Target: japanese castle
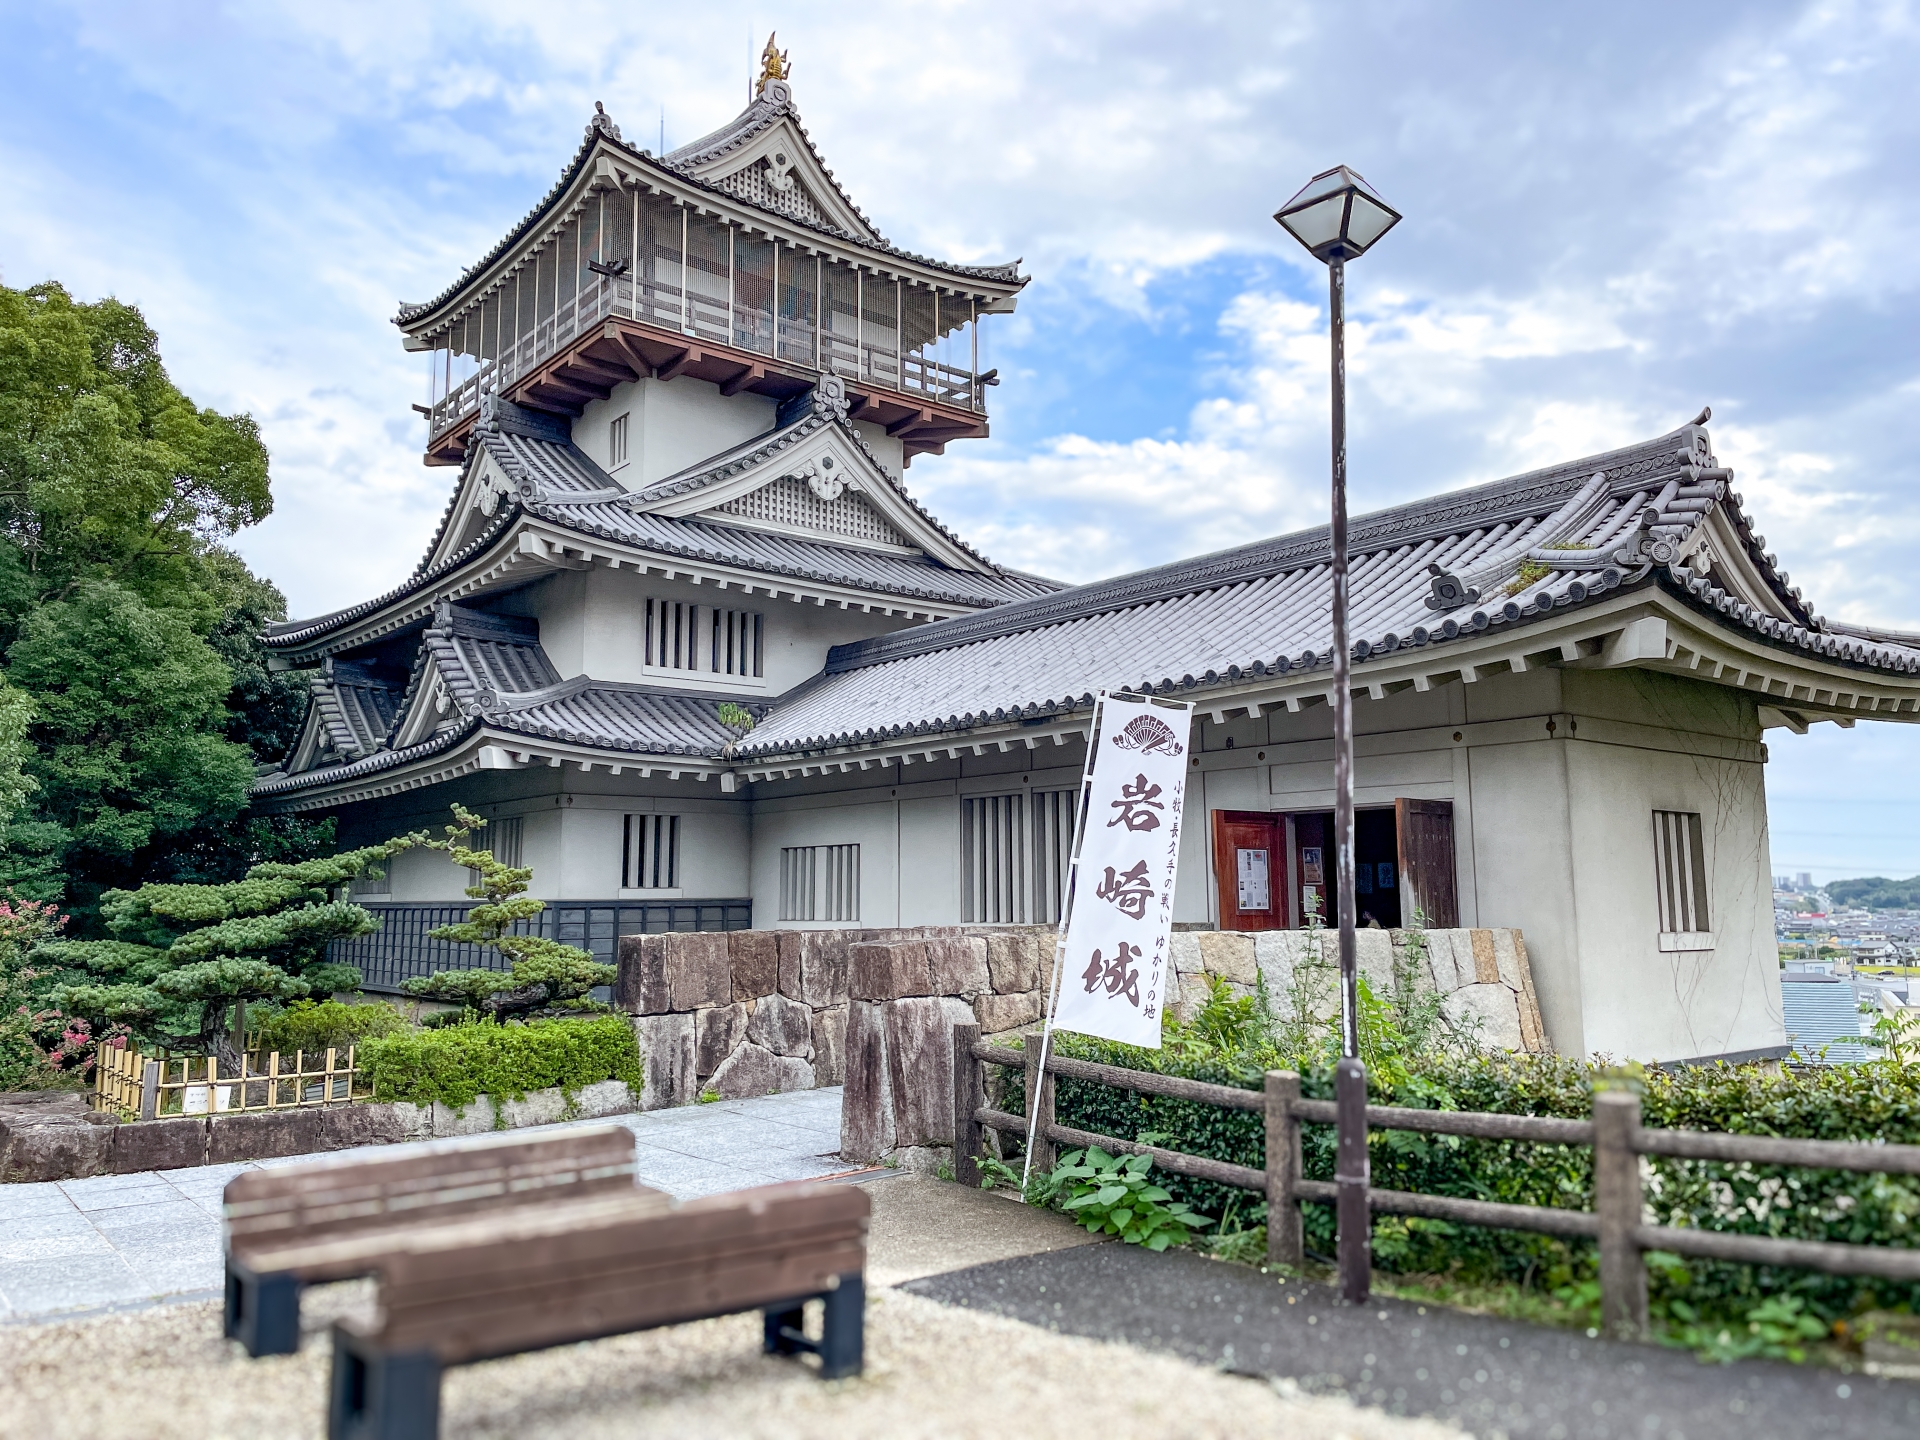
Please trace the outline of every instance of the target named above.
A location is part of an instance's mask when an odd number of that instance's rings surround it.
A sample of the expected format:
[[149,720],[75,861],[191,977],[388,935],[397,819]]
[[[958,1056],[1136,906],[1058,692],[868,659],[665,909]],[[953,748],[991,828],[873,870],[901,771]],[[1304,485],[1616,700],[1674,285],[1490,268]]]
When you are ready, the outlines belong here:
[[[662,156],[630,143],[600,106],[556,185],[504,239],[437,297],[399,310],[402,342],[431,368],[425,463],[449,468],[452,495],[416,571],[382,596],[268,632],[277,663],[309,673],[312,703],[299,743],[253,792],[262,810],[335,814],[345,845],[443,823],[456,800],[486,815],[495,853],[530,867],[557,934],[609,957],[617,935],[645,930],[1048,922],[1057,920],[1092,697],[1104,687],[1190,698],[1198,707],[1175,916],[1189,928],[1291,928],[1330,903],[1331,719],[1326,530],[1316,529],[1074,588],[993,563],[913,499],[908,465],[989,430],[983,340],[1027,283],[1015,265],[955,265],[892,246],[834,178],[801,121],[781,59],[772,51],[752,104],[719,130]],[[1713,452],[1705,411],[1693,422],[1608,452],[1355,519],[1352,523],[1360,908],[1381,925],[1520,926],[1554,1047],[1668,1060],[1784,1049],[1766,834],[1764,731],[1920,716],[1920,637],[1826,622],[1776,564]],[[461,914],[466,876],[434,853],[409,853],[358,895],[386,924],[351,950],[374,989],[449,962],[424,932]],[[1237,885],[1249,849],[1272,884]]]

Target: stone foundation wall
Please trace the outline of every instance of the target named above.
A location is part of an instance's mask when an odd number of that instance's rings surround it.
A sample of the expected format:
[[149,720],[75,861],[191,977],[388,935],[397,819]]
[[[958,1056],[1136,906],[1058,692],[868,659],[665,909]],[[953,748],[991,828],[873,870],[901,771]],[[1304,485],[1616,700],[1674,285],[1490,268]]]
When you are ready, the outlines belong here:
[[[863,1098],[884,1087],[887,1103],[862,1098],[860,1114],[886,1109],[886,1135],[895,1134],[889,1068],[901,1066],[905,1135],[919,1135],[950,1102],[925,1095],[917,1076],[934,1061],[931,1036],[943,1033],[949,1070],[952,1020],[961,1014],[995,1034],[1038,1021],[1044,1009],[1043,965],[1052,959],[1053,931],[1018,927],[926,927],[902,929],[672,933],[623,937],[619,944],[614,1006],[629,1013],[641,1054],[644,1077],[643,1110],[694,1103],[704,1092],[731,1099],[844,1083]],[[848,1062],[855,1043],[860,1047],[862,1071],[851,1075]],[[862,1159],[868,1143],[863,1131],[851,1153]],[[894,1035],[892,1062],[885,1041]]]
[[0,1097],[0,1183],[33,1183],[108,1174],[126,1174],[301,1155],[375,1145],[465,1135],[628,1113],[636,1107],[623,1081],[611,1080],[580,1088],[570,1103],[561,1088],[530,1092],[521,1100],[503,1099],[496,1124],[494,1101],[483,1095],[459,1113],[441,1103],[375,1102],[207,1116],[186,1116],[125,1123],[86,1108],[87,1097],[74,1092],[37,1092]]
[[[731,1099],[844,1083],[841,1156],[851,1162],[891,1161],[931,1170],[951,1151],[952,1026],[972,1022],[989,1038],[1033,1028],[1043,1019],[1057,938],[1050,927],[958,926],[861,930],[676,933],[623,937],[614,1003],[631,1015],[645,1073],[644,1110],[692,1103],[707,1091]],[[1359,931],[1359,967],[1377,994],[1392,995],[1397,968],[1442,995],[1446,1016],[1471,1027],[1484,1045],[1527,1051],[1547,1050],[1521,933],[1511,928],[1431,931]],[[1243,996],[1264,976],[1270,1001],[1283,1020],[1300,1017],[1327,1024],[1338,1013],[1336,939],[1334,933],[1186,931],[1173,934],[1169,1008],[1185,1020],[1205,1001],[1213,976]]]

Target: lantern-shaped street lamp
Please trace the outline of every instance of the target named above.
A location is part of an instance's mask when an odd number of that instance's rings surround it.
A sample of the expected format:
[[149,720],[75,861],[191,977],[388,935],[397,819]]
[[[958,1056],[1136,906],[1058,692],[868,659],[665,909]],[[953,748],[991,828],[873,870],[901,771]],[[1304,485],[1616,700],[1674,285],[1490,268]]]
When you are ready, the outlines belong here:
[[1334,666],[1336,895],[1342,1018],[1342,1058],[1336,1070],[1338,1258],[1343,1294],[1350,1303],[1364,1303],[1371,1289],[1365,1068],[1359,1059],[1353,789],[1353,725],[1350,669],[1344,345],[1344,264],[1365,252],[1402,217],[1356,173],[1341,165],[1316,176],[1275,214],[1274,219],[1329,269],[1331,330],[1331,644]]

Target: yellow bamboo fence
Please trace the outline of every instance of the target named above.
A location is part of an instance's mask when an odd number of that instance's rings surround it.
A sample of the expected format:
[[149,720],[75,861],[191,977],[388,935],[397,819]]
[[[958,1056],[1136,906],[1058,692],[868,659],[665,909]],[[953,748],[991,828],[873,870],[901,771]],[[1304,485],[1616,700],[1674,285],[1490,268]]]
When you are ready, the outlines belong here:
[[245,1056],[245,1074],[222,1074],[217,1057],[144,1056],[132,1047],[102,1046],[97,1053],[95,1109],[143,1120],[167,1116],[234,1113],[346,1104],[368,1098],[355,1090],[359,1078],[353,1046],[284,1055],[278,1051]]

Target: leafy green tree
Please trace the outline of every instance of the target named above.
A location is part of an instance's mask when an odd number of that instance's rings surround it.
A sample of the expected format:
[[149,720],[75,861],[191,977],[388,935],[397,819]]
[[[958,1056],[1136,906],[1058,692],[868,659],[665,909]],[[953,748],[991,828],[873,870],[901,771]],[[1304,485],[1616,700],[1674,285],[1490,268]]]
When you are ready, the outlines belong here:
[[533,870],[505,865],[489,850],[472,848],[472,833],[487,821],[456,804],[454,825],[446,826],[446,839],[434,846],[447,849],[452,863],[476,871],[480,881],[465,892],[479,901],[465,923],[435,928],[432,938],[494,950],[513,961],[509,973],[483,969],[442,971],[406,982],[405,992],[419,997],[461,1002],[466,1008],[503,1020],[542,1015],[604,1011],[608,1007],[588,997],[593,987],[613,984],[618,969],[595,962],[589,953],[545,937],[512,933],[515,926],[542,913],[545,902],[525,895]]
[[271,512],[267,454],[252,418],[201,409],[173,385],[161,361],[157,336],[137,309],[110,298],[91,304],[77,302],[58,284],[50,282],[18,291],[0,286],[0,531],[15,552],[0,568],[0,590],[42,603],[66,595],[84,578],[112,579],[161,608],[189,611],[205,631],[225,609],[219,579],[205,562],[211,546]]
[[176,612],[156,609],[113,580],[80,579],[68,597],[40,606],[27,616],[8,655],[8,678],[32,695],[38,714],[31,731],[36,749],[26,768],[39,787],[38,818],[66,831],[79,892],[91,880],[96,890],[128,876],[129,864],[157,841],[183,834],[204,821],[228,824],[246,807],[254,766],[246,749],[220,735],[232,675],[214,652]]
[[[179,1049],[214,1055],[237,1071],[246,1004],[357,989],[361,979],[357,968],[325,959],[331,941],[371,933],[379,924],[366,909],[332,895],[405,850],[434,843],[422,832],[318,860],[258,863],[239,881],[222,884],[154,884],[104,895],[99,911],[112,940],[50,942],[37,947],[31,958],[58,978],[48,997],[60,1010],[98,1026],[124,1025],[140,1036]],[[233,1041],[225,1034],[230,1013]]]
[[[24,773],[42,785],[0,830],[0,881],[24,896],[70,899],[77,928],[99,930],[92,908],[102,890],[154,880],[230,881],[261,860],[311,858],[333,847],[328,822],[240,816],[252,765],[279,759],[293,743],[307,700],[302,678],[270,671],[259,631],[286,610],[276,587],[252,574],[224,541],[272,510],[267,454],[252,418],[199,408],[167,377],[156,335],[137,309],[110,298],[86,304],[49,282],[17,291],[0,285],[0,648],[8,654],[8,678],[36,712]],[[0,705],[0,799],[4,799],[6,710]]]

